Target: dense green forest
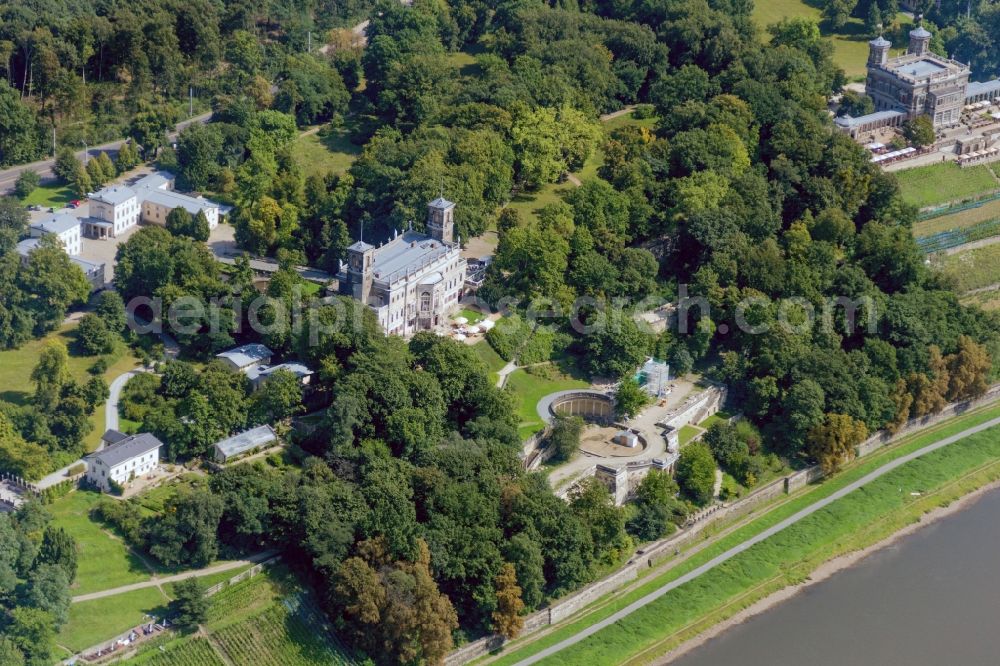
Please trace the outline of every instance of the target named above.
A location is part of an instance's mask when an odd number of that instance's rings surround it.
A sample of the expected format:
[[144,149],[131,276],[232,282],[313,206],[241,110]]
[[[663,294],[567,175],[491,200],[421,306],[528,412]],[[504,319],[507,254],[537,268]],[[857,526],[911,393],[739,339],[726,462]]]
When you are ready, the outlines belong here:
[[[77,545],[65,530],[49,524],[51,519],[40,502],[32,501],[26,503],[15,513],[0,513],[0,610],[3,614],[0,626],[0,663],[11,666],[47,666],[53,662],[50,652],[55,634],[67,620],[71,601],[70,586],[77,575]],[[0,436],[5,436],[3,426],[0,422]]]
[[[129,15],[155,43],[127,52],[128,38],[96,42],[84,68],[89,86],[114,79],[108,116],[125,117],[145,155],[175,170],[187,187],[230,196],[238,239],[247,250],[275,255],[284,266],[267,287],[264,335],[249,330],[241,299],[254,291],[247,262],[224,274],[202,242],[162,229],[141,229],[119,248],[115,285],[122,297],[159,296],[167,305],[189,296],[204,304],[202,325],[173,330],[186,356],[200,361],[235,342],[258,341],[319,368],[314,406],[328,407],[319,427],[297,435],[288,459],[241,465],[212,476],[209,489],[180,494],[165,513],[141,519],[124,504],[107,504],[100,516],[164,564],[195,566],[225,554],[276,546],[314,583],[340,634],[379,663],[437,663],[456,643],[494,630],[514,633],[517,614],[578,588],[628,556],[635,543],[665,535],[691,505],[705,502],[703,480],[713,461],[749,483],[753,456],[778,453],[796,465],[815,459],[833,467],[860,435],[940,410],[947,401],[980,395],[995,374],[1000,345],[997,317],[960,305],[950,287],[928,271],[909,231],[915,212],[900,200],[894,177],[879,170],[860,147],[832,129],[825,101],[844,81],[818,31],[798,20],[777,24],[763,47],[745,0],[504,1],[416,0],[412,7],[386,0],[373,8],[366,49],[340,49],[323,57],[298,50],[311,16],[354,13],[227,4],[115,4],[95,17]],[[339,298],[327,303],[301,296],[293,263],[335,269],[358,226],[375,241],[422,217],[423,205],[442,190],[456,203],[457,229],[464,239],[495,227],[500,241],[481,298],[544,304],[548,355],[595,375],[622,378],[651,353],[726,383],[747,425],[716,428],[681,464],[682,501],[671,479],[652,474],[630,507],[614,508],[603,485],[586,483],[568,503],[553,495],[543,475],[522,472],[517,422],[510,395],[494,387],[481,360],[467,346],[426,334],[407,342],[382,336],[370,310]],[[301,412],[299,388],[279,381],[263,395],[210,365],[200,369],[179,360],[129,388],[129,417],[163,438],[173,461],[202,455],[219,436]],[[349,117],[364,150],[346,174],[305,177],[290,150],[299,128]],[[38,70],[11,49],[8,102],[37,129],[66,113]],[[143,103],[180,97],[195,74],[212,94],[213,123],[183,131],[176,150],[160,147],[169,118]],[[616,298],[673,300],[683,288],[702,302],[681,315],[684,330],[653,336],[611,305]],[[603,152],[597,175],[529,217],[504,207],[515,193],[536,191],[582,165]],[[0,318],[37,334],[54,318],[39,302],[8,307],[0,300]],[[632,104],[658,119],[654,130],[627,124],[604,138],[597,117]],[[838,307],[829,321],[798,326],[839,296],[862,304],[855,327]],[[80,387],[40,380],[33,409],[75,397]],[[29,423],[0,413],[10,441],[37,442]],[[109,334],[120,335],[114,303],[99,315]],[[457,70],[448,57],[461,49],[475,55],[475,65]],[[18,292],[16,259],[0,286]],[[290,319],[296,303],[308,313],[302,327]]]
[[[198,110],[204,110],[212,98],[255,87],[267,95],[270,83],[280,80],[289,58],[306,52],[311,42],[316,48],[326,41],[327,30],[361,18],[372,6],[369,0],[324,0],[317,2],[262,2],[199,0],[117,2],[109,0],[20,0],[0,3],[0,67],[3,71],[0,95],[0,166],[30,161],[51,154],[53,128],[57,144],[79,149],[84,141],[92,145],[126,136],[131,125],[144,122],[142,114],[162,115],[174,122],[187,116],[190,90],[199,100]],[[248,82],[240,74],[251,64],[256,78]]]

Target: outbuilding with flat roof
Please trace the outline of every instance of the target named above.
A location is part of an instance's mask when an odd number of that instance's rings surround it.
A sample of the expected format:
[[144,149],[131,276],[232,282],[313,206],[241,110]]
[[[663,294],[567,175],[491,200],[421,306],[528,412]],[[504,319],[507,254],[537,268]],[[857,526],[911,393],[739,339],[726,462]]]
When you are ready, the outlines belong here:
[[224,361],[232,370],[246,372],[258,366],[268,366],[274,353],[263,344],[254,343],[240,346],[216,355],[216,357]]

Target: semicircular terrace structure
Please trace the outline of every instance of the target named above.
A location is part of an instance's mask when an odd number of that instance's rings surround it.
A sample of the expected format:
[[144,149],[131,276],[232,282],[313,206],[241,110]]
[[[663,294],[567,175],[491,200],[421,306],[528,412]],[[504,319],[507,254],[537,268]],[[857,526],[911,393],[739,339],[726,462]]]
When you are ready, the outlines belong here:
[[579,416],[587,421],[605,423],[614,422],[614,402],[613,397],[601,391],[581,389],[571,389],[553,393],[543,397],[537,405],[537,411],[540,418],[546,423],[551,422],[556,415]]

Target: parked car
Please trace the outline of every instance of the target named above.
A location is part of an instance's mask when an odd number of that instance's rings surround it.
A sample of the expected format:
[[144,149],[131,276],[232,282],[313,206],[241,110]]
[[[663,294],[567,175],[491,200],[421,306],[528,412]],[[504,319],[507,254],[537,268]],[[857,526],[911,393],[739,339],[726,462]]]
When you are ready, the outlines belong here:
[[33,204],[28,206],[28,210],[35,211],[41,211],[42,209],[41,205],[35,204]]
[[82,200],[72,200],[70,203],[70,207],[75,208],[80,207],[78,206],[82,205]]

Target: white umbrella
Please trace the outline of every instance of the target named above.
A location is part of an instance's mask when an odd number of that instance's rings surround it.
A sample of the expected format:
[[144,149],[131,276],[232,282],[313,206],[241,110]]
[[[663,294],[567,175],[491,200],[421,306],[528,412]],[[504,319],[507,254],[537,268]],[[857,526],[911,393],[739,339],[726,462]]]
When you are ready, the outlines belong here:
[[472,325],[474,326],[469,327],[468,332],[470,334],[477,334],[481,332],[480,326],[476,325]]
[[454,334],[453,339],[457,341],[462,341],[466,340],[466,335],[459,333],[455,335]]
[[484,330],[488,330],[492,329],[495,325],[495,321],[487,319],[483,321],[478,325]]
[[461,317],[458,317],[453,320],[455,324],[460,325],[464,325],[468,323],[468,319],[465,317],[459,316]]

